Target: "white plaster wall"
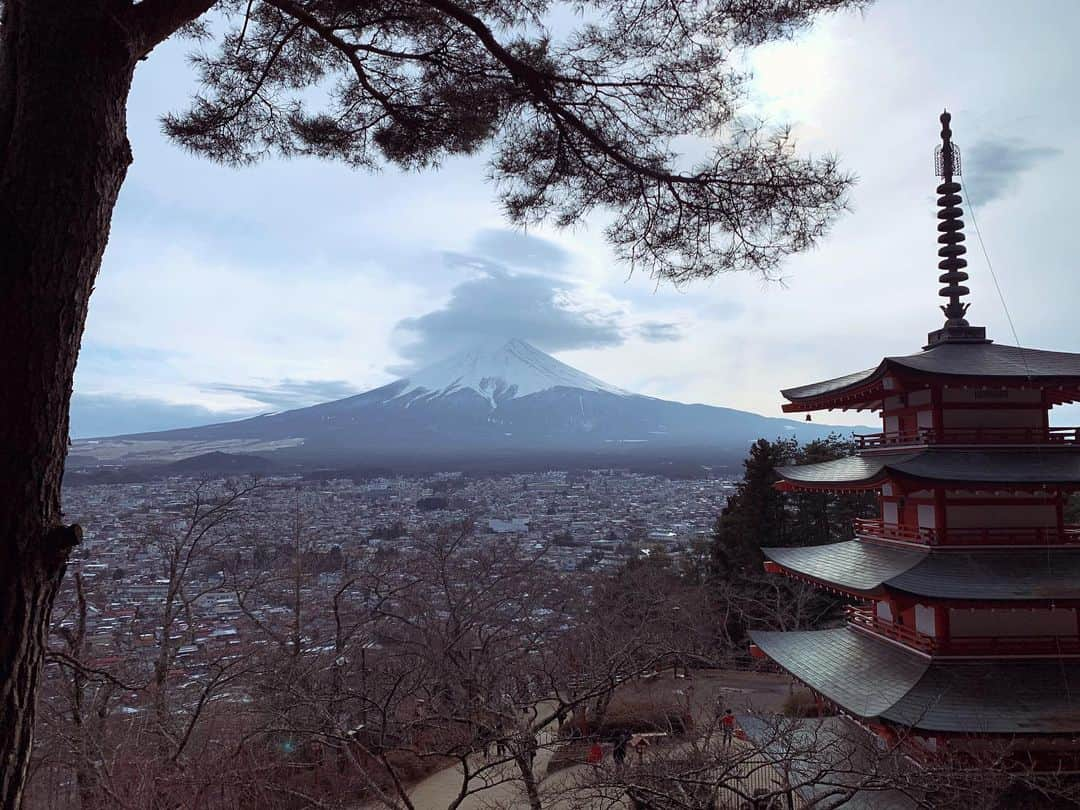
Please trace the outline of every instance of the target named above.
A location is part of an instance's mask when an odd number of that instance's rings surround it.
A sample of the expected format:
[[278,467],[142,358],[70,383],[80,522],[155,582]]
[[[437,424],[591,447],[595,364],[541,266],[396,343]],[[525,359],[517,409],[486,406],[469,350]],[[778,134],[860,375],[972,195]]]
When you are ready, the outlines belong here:
[[935,615],[934,609],[917,603],[915,607],[915,627],[917,631],[927,635],[936,636]]
[[918,524],[919,528],[927,528],[931,529],[936,528],[936,512],[933,505],[920,505],[917,507],[918,511]]
[[898,524],[898,506],[897,502],[887,501],[882,503],[882,510],[883,522],[887,524],[894,525]]
[[890,622],[894,621],[890,605],[887,601],[878,601],[876,604],[876,613],[879,619]]

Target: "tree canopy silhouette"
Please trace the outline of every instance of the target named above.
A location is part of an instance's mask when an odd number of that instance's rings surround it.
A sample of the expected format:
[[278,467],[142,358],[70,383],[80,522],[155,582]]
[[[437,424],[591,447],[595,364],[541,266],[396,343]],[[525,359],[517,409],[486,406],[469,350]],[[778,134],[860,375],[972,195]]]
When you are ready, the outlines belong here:
[[[449,156],[488,151],[491,177],[511,222],[572,225],[597,210],[608,220],[607,235],[618,256],[640,269],[677,282],[734,270],[749,270],[772,277],[784,256],[811,246],[842,208],[849,181],[832,159],[797,156],[788,132],[742,115],[747,80],[737,64],[740,50],[794,34],[822,13],[862,4],[862,0],[597,0],[575,4],[514,0],[1,0],[0,11],[0,375],[0,664],[0,809],[18,806],[27,766],[43,646],[53,598],[80,531],[61,522],[60,487],[68,442],[69,399],[88,304],[107,241],[112,211],[132,156],[126,133],[126,103],[136,65],[178,31],[201,42],[193,62],[204,87],[187,112],[166,116],[165,130],[184,146],[223,162],[242,165],[274,153],[332,158],[366,169],[391,164],[410,169],[433,167]],[[679,149],[707,153],[695,163],[680,156]]]
[[[747,77],[733,64],[736,50],[788,35],[809,23],[813,13],[852,4],[838,0],[810,2],[670,2],[666,0],[584,3],[578,27],[559,38],[543,26],[550,2],[456,3],[446,1],[357,3],[268,0],[254,4],[236,1],[218,5],[235,23],[212,53],[194,58],[204,89],[187,113],[167,116],[165,130],[186,147],[228,164],[250,163],[272,153],[324,156],[369,169],[387,161],[409,169],[428,168],[449,156],[491,148],[491,174],[508,217],[520,225],[546,220],[569,226],[600,207],[614,216],[606,232],[620,257],[676,281],[742,268],[771,274],[783,256],[810,246],[842,206],[848,182],[832,158],[808,159],[795,155],[788,132],[746,120],[738,115]],[[680,135],[710,139],[710,152],[695,164],[683,165],[674,148]],[[210,38],[210,23],[190,26],[192,36]]]

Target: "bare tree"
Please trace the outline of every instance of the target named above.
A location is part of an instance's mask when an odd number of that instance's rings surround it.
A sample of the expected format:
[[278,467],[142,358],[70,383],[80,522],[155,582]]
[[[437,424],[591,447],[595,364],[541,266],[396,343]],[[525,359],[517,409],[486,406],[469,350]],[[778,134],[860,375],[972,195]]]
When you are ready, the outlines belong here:
[[[506,786],[537,810],[542,806],[537,757],[570,718],[601,721],[612,694],[621,685],[664,665],[679,648],[672,641],[675,594],[652,593],[636,608],[609,615],[616,598],[601,587],[600,578],[568,582],[545,565],[546,549],[525,549],[505,540],[494,543],[474,536],[468,524],[401,538],[396,553],[354,553],[345,568],[330,578],[295,563],[316,558],[296,519],[293,531],[294,556],[276,569],[249,578],[238,588],[239,602],[256,631],[266,640],[251,724],[243,747],[288,749],[289,756],[313,775],[305,796],[327,802],[334,793],[364,794],[389,807],[411,807],[410,793],[417,779],[440,769],[452,774],[456,787],[446,802],[451,810],[474,794]],[[281,788],[298,789],[295,780],[284,780]]]
[[157,624],[160,635],[157,646],[150,689],[156,723],[162,738],[163,750],[170,750],[174,761],[182,755],[207,700],[231,680],[241,665],[241,655],[214,661],[198,695],[192,702],[182,721],[172,701],[174,694],[170,678],[178,651],[195,640],[196,622],[195,606],[208,595],[222,590],[225,584],[223,579],[211,576],[197,580],[192,576],[196,565],[212,560],[219,548],[230,543],[238,533],[240,519],[250,497],[258,489],[258,482],[227,482],[220,489],[205,481],[197,485],[178,514],[149,528],[146,541],[160,559],[165,592]]
[[74,597],[69,606],[57,619],[56,628],[61,644],[50,647],[47,657],[50,664],[50,688],[39,726],[46,738],[39,741],[38,765],[49,762],[53,785],[63,795],[69,793],[62,787],[67,781],[59,775],[74,772],[74,789],[80,807],[86,809],[108,805],[108,780],[110,749],[108,742],[110,723],[120,694],[143,688],[146,683],[133,683],[124,679],[138,675],[116,653],[121,651],[117,638],[106,647],[100,642],[92,643],[88,635],[88,612],[91,601],[102,603],[103,595],[89,591],[80,573],[73,579]]
[[[221,715],[213,709],[215,701],[242,682],[249,672],[249,661],[237,650],[198,649],[198,639],[206,596],[222,593],[223,577],[206,569],[216,567],[216,555],[234,541],[259,482],[226,482],[220,484],[203,481],[195,485],[184,502],[163,517],[142,527],[142,545],[158,566],[159,598],[139,605],[140,615],[124,636],[91,643],[88,636],[87,609],[102,610],[111,599],[101,582],[89,593],[80,574],[74,578],[74,596],[55,624],[59,642],[48,650],[51,677],[46,710],[39,723],[45,735],[40,751],[50,758],[62,753],[66,770],[74,770],[79,805],[86,810],[93,807],[134,806],[176,788],[178,782],[191,783],[184,773],[192,763],[203,762],[204,751],[193,751],[215,733],[220,733]],[[198,667],[178,668],[178,656],[184,650],[199,650]],[[152,644],[135,647],[135,634],[141,634]],[[131,714],[118,715],[122,701]]]
[[[366,167],[388,162],[409,168],[434,166],[447,157],[492,148],[491,170],[508,216],[518,224],[546,220],[568,226],[599,207],[613,214],[607,234],[620,257],[676,281],[741,268],[772,275],[784,256],[813,245],[842,207],[849,181],[831,160],[797,157],[787,134],[738,116],[743,81],[733,53],[798,31],[819,14],[861,4],[860,0],[765,0],[597,2],[566,36],[555,37],[545,23],[553,8],[543,0],[505,2],[285,0],[5,0],[0,7],[0,247],[3,251],[0,379],[0,625],[10,629],[0,637],[0,807],[17,807],[29,758],[33,712],[51,606],[79,531],[61,523],[60,487],[68,442],[69,398],[89,301],[107,242],[112,212],[132,156],[126,133],[126,103],[136,65],[180,29],[205,39],[224,29],[215,54],[212,43],[195,59],[205,89],[188,113],[167,117],[167,130],[183,145],[227,163],[245,163],[271,152],[314,155]],[[699,165],[683,166],[672,144],[684,134],[716,145]],[[327,103],[319,110],[307,106],[315,97]]]
[[[479,794],[485,803],[531,807],[627,802],[655,810],[794,809],[839,810],[860,797],[904,807],[1039,806],[1031,800],[1071,801],[1077,786],[1033,771],[1011,746],[968,741],[919,759],[904,734],[890,747],[838,718],[805,720],[766,715],[743,718],[751,742],[727,744],[707,711],[657,703],[668,738],[623,765],[571,769],[555,779],[544,773],[549,754],[644,729],[637,692],[688,682],[656,677],[663,667],[717,664],[711,586],[687,582],[666,564],[638,563],[617,574],[564,577],[546,567],[546,550],[475,536],[467,523],[334,553],[316,529],[318,504],[297,496],[290,511],[256,522],[281,532],[273,538],[256,537],[246,520],[259,490],[250,485],[203,484],[171,512],[146,527],[146,541],[160,567],[160,600],[144,609],[137,635],[154,643],[137,649],[121,635],[91,640],[87,615],[109,601],[105,586],[74,578],[57,623],[34,784],[48,796],[89,808],[255,808],[337,807],[348,801],[412,810],[416,783],[436,771],[450,785],[447,810]],[[208,602],[231,593],[245,621],[242,644],[183,657],[200,643]],[[273,542],[276,556],[237,553]]]
[[879,807],[894,810],[943,810],[954,808],[1021,806],[1019,796],[1025,796],[1031,808],[1069,807],[1078,798],[1077,785],[1055,774],[1041,774],[1017,760],[1010,744],[981,742],[957,751],[917,756],[904,735],[888,746],[854,722],[837,718],[801,720],[774,715],[744,716],[743,722],[752,728],[748,742],[725,743],[716,723],[704,724],[689,737],[652,747],[644,760],[587,770],[564,784],[555,795],[570,806],[594,806],[597,801],[614,803],[628,800],[635,810],[839,810],[850,807]]

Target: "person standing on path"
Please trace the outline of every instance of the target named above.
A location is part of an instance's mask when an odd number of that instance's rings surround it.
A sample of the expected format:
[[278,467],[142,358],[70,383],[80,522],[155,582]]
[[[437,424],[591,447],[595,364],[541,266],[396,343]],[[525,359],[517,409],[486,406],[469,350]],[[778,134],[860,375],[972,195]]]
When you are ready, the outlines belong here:
[[614,745],[613,752],[613,758],[618,769],[622,769],[626,761],[629,739],[629,735],[625,732],[621,732]]
[[603,758],[603,749],[599,741],[595,741],[590,748],[586,758],[587,763],[593,765],[595,769],[598,767]]
[[721,725],[723,737],[723,744],[726,746],[731,746],[735,727],[735,718],[730,708],[726,708],[721,719]]

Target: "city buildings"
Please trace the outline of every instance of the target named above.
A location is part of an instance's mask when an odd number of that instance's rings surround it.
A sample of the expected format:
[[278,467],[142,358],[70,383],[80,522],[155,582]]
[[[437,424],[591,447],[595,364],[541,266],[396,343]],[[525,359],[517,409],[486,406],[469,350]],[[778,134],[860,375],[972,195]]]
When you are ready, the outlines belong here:
[[[184,595],[198,595],[164,627],[165,602],[180,575],[170,562],[178,546],[186,553],[197,498],[207,505],[227,494],[227,481],[176,477],[144,482],[70,487],[65,493],[66,517],[86,527],[83,544],[74,552],[54,613],[52,648],[63,649],[80,620],[77,586],[85,598],[85,649],[79,651],[88,665],[108,669],[120,664],[151,672],[167,640],[170,677],[179,683],[197,684],[259,642],[250,632],[255,621],[267,626],[288,625],[296,593],[305,605],[322,605],[341,583],[349,567],[374,554],[408,551],[416,540],[448,527],[472,523],[475,543],[520,543],[542,553],[545,564],[568,577],[583,569],[615,569],[631,558],[660,548],[673,553],[709,535],[731,483],[718,476],[683,481],[615,469],[470,476],[453,473],[367,480],[278,477],[264,479],[235,504],[233,519],[217,524],[190,556],[191,563],[182,573]],[[310,644],[331,636],[332,610],[309,612]],[[304,563],[298,592],[292,577],[298,553]],[[256,579],[264,583],[241,604],[239,597]],[[142,711],[141,698],[133,692],[127,710]]]

